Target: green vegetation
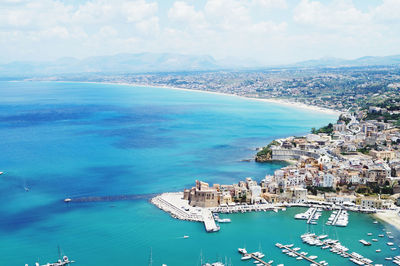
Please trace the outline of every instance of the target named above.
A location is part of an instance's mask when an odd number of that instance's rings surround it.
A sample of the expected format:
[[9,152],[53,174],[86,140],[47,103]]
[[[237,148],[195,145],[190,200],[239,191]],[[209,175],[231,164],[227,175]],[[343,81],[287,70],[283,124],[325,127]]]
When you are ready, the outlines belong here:
[[313,195],[317,195],[318,192],[328,192],[326,193],[332,192],[336,192],[336,190],[335,190],[331,187],[318,187],[312,186],[308,186],[306,187],[308,191],[312,193]]
[[266,156],[270,158],[272,154],[272,152],[271,147],[275,145],[279,145],[279,143],[278,142],[274,140],[257,153],[257,157],[262,157]]
[[316,134],[321,133],[332,134],[333,132],[333,125],[334,124],[330,123],[326,126],[322,127],[317,130],[314,128],[311,129],[311,133]]

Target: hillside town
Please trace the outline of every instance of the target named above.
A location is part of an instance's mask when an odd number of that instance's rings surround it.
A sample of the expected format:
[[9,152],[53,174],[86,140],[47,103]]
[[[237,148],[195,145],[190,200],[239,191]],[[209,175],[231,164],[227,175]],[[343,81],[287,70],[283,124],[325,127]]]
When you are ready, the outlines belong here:
[[[400,131],[395,125],[396,120],[371,120],[367,118],[389,111],[373,105],[367,109],[357,112],[341,114],[337,123],[318,129],[313,129],[311,134],[300,137],[293,136],[272,141],[269,145],[260,149],[255,158],[256,162],[287,161],[288,165],[267,176],[258,182],[249,176],[235,184],[210,184],[197,180],[194,186],[176,194],[161,195],[153,199],[153,203],[172,214],[177,218],[198,221],[204,221],[207,217],[211,217],[211,212],[236,212],[270,210],[279,207],[302,206],[321,206],[332,208],[342,208],[352,211],[371,213],[387,210],[397,213],[396,205],[400,205]],[[211,211],[204,214],[203,210]]]

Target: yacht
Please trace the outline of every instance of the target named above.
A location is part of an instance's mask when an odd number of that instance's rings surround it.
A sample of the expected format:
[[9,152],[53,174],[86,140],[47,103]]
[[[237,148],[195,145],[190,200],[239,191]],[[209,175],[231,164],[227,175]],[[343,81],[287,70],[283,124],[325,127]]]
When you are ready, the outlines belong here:
[[252,258],[250,255],[246,255],[242,257],[241,260],[248,260]]

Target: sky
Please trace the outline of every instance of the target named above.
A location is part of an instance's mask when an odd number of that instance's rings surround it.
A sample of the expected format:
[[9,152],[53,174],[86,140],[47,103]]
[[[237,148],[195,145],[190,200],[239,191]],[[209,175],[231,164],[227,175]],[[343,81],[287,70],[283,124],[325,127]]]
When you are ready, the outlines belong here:
[[350,59],[365,56],[380,56],[400,54],[400,0],[213,0],[159,0],[0,0],[0,62],[25,61],[49,61],[65,57],[82,58],[123,53],[140,53],[144,52],[161,53],[174,53],[196,55],[210,55],[218,60],[233,58],[246,61],[253,61],[266,65],[291,63],[305,60],[332,57]]

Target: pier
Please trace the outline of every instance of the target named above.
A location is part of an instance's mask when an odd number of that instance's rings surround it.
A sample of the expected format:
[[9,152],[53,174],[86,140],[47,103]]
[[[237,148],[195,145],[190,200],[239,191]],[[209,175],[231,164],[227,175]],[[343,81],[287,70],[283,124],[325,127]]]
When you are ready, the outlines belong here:
[[219,227],[215,222],[213,215],[211,211],[207,209],[205,209],[202,211],[202,215],[205,228],[207,232],[214,232],[219,231],[220,228]]
[[299,256],[315,265],[319,266],[323,266],[324,265],[320,263],[312,259],[311,259],[305,255],[302,254],[296,251],[295,251],[287,246],[288,245],[283,245],[279,248],[284,249],[286,249],[295,254],[298,256]]
[[263,260],[254,254],[256,254],[258,252],[254,253],[246,253],[239,251],[243,256],[249,256],[253,259],[264,265],[270,266],[272,265],[268,263]]
[[316,212],[317,212],[317,208],[313,208],[311,211],[311,213],[307,221],[307,224],[310,224],[311,220],[313,219]]
[[336,223],[338,219],[339,218],[342,211],[343,210],[339,209],[333,221],[332,222],[332,226],[336,225]]
[[[359,261],[363,263],[362,265],[365,265],[372,266],[374,265],[364,260],[368,258],[366,258],[358,254],[356,255],[355,256],[353,251],[353,253],[349,253],[349,252],[343,250],[341,253],[349,257],[351,258],[349,259],[355,259],[353,260]],[[323,241],[325,246],[326,245],[328,246],[332,249],[336,249],[335,244],[328,243],[327,241]],[[316,239],[318,237],[315,235],[310,236]],[[360,256],[357,256],[358,255]]]

